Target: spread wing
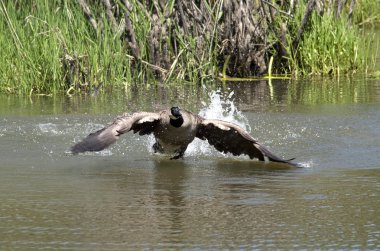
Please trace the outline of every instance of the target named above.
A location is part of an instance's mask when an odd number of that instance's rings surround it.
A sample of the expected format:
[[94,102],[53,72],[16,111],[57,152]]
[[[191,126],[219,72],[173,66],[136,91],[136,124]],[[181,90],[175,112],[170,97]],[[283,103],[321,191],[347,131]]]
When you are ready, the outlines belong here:
[[80,142],[71,147],[71,152],[75,154],[88,151],[98,151],[102,150],[106,148],[112,144],[123,134],[133,129],[134,133],[139,132],[140,135],[150,134],[158,124],[160,119],[160,114],[156,113],[138,112],[139,113],[128,114],[124,114],[120,116],[110,125],[90,134]]
[[272,161],[285,163],[293,165],[289,160],[285,160],[275,155],[262,145],[247,132],[241,127],[235,124],[224,121],[218,120],[212,120],[204,119],[199,125],[197,137],[203,140],[207,139],[209,143],[215,147],[219,151],[225,153],[231,153],[236,156],[244,154],[248,155],[251,159],[256,158],[264,162],[265,157]]

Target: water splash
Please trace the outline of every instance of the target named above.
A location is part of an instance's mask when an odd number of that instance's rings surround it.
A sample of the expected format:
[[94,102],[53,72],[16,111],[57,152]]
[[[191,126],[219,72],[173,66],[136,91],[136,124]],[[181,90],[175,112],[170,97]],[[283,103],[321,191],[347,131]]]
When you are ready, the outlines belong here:
[[[248,120],[238,109],[235,105],[233,97],[235,92],[231,91],[227,96],[223,96],[219,90],[209,93],[210,102],[207,106],[204,102],[204,108],[200,109],[199,115],[205,118],[210,119],[218,119],[234,123],[240,126],[249,132],[251,131]],[[219,152],[212,146],[206,141],[201,140],[196,138],[189,146],[185,154],[188,156],[209,155],[218,156],[230,156]]]
[[57,135],[55,134],[60,134],[59,130],[58,129],[56,124],[50,123],[41,123],[39,124],[38,125],[38,126],[41,132],[43,133],[52,134]]
[[311,160],[303,162],[301,162],[297,163],[297,166],[301,168],[310,168],[314,167],[314,162]]
[[212,91],[209,95],[210,103],[207,107],[205,103],[202,105],[206,106],[200,110],[199,115],[208,119],[218,119],[234,123],[240,126],[249,132],[251,131],[248,120],[238,109],[235,105],[233,97],[235,93],[232,91],[225,97],[220,94],[222,93],[218,90],[216,91]]

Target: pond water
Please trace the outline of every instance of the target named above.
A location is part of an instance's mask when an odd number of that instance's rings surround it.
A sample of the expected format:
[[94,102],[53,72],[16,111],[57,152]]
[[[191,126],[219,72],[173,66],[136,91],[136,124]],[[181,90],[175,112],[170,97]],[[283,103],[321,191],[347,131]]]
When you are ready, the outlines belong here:
[[[380,250],[380,81],[375,79],[357,78],[353,79],[302,81],[264,81],[216,84],[207,86],[131,87],[124,93],[91,97],[30,97],[0,96],[0,250],[47,249],[76,250],[177,249],[303,249]],[[125,111],[155,111],[176,105],[209,117],[217,117],[240,124],[262,143],[277,154],[286,158],[296,157],[302,168],[293,168],[220,154],[202,141],[193,142],[183,160],[172,161],[166,156],[154,155],[150,149],[153,139],[147,136],[140,137],[131,133],[127,134],[113,146],[102,152],[74,156],[67,153],[69,147],[91,132],[100,128]]]

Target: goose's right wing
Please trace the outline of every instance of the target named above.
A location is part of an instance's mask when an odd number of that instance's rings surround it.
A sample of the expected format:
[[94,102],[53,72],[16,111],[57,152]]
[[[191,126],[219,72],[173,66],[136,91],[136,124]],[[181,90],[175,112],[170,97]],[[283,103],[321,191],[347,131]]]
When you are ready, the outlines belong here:
[[139,132],[140,135],[150,134],[158,124],[160,119],[160,113],[137,112],[132,114],[124,114],[120,116],[110,125],[90,134],[80,142],[71,147],[71,152],[75,154],[88,151],[100,151],[106,148],[115,142],[119,137],[121,135],[131,130],[135,132]]

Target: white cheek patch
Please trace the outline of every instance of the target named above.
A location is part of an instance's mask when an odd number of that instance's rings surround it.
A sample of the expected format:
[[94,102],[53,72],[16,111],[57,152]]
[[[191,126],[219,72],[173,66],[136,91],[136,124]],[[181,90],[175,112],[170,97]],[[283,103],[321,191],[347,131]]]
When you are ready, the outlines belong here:
[[178,117],[173,116],[175,115],[169,115],[169,116],[171,120],[176,120],[180,118]]

